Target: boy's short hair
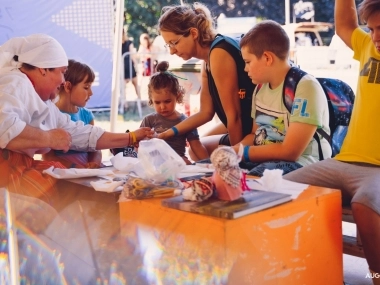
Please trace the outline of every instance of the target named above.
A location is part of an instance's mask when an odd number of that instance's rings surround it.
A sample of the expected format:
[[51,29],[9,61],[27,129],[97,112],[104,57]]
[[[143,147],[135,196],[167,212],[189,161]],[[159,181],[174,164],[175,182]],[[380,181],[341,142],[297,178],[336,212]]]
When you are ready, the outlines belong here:
[[262,58],[261,57],[265,51],[269,51],[275,54],[278,58],[282,60],[286,60],[289,54],[290,44],[289,38],[285,30],[277,22],[270,20],[265,20],[257,24],[246,33],[240,42],[240,47],[248,47],[248,51],[253,54],[258,58]]
[[365,24],[367,23],[368,19],[372,14],[380,12],[380,4],[378,0],[363,0],[358,6],[358,13],[360,21]]

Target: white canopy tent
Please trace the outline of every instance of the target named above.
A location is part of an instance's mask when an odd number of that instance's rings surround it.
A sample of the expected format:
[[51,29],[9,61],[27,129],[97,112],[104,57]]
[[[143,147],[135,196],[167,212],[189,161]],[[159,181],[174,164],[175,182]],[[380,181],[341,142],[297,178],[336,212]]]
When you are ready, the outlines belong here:
[[285,0],[285,22],[286,26],[288,24],[290,24],[290,0]]
[[124,0],[116,1],[115,14],[115,30],[114,35],[113,58],[112,86],[111,108],[110,115],[110,131],[115,133],[115,128],[117,120],[118,112],[118,102],[120,94],[121,85],[120,80],[121,82],[121,74],[120,63],[122,59],[121,49],[124,18]]

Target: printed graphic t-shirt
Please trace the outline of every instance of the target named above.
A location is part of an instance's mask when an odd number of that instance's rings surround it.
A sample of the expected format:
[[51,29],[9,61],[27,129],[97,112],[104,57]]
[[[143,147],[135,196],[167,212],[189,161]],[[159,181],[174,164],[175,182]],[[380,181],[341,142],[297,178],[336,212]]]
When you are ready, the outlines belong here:
[[[254,145],[263,145],[283,142],[290,123],[295,122],[305,123],[315,125],[319,128],[323,128],[329,134],[329,116],[327,100],[322,88],[316,79],[312,76],[308,74],[302,78],[298,84],[292,108],[292,113],[290,114],[283,102],[282,95],[284,81],[275,89],[271,89],[268,84],[263,84],[253,101],[252,106],[252,116],[258,126],[255,136]],[[297,162],[304,166],[319,161],[318,144],[313,138]],[[320,139],[322,150],[325,158],[331,157],[331,148],[328,142],[324,139]]]

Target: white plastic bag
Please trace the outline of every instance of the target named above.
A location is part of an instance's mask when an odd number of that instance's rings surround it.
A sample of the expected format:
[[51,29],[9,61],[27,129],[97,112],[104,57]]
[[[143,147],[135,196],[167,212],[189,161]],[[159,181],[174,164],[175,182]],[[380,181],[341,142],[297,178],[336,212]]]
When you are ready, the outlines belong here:
[[183,159],[163,140],[156,138],[152,138],[154,139],[139,141],[138,158],[139,161],[137,167],[135,167],[135,171],[138,176],[159,183],[169,180],[176,180],[178,174],[186,165]]
[[138,162],[138,158],[132,157],[125,157],[122,152],[120,152],[110,159],[110,160],[113,166],[118,170],[124,172],[130,172],[135,170],[135,166]]

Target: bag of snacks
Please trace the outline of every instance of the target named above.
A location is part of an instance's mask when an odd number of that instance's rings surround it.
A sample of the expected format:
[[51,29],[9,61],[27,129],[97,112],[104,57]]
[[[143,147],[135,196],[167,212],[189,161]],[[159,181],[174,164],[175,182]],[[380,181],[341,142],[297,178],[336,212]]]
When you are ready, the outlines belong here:
[[138,199],[157,198],[170,197],[180,195],[182,191],[181,190],[183,187],[182,183],[178,180],[170,181],[163,182],[158,184],[146,179],[140,178],[136,176],[129,175],[123,187],[123,190],[120,198],[121,200],[130,199]]

